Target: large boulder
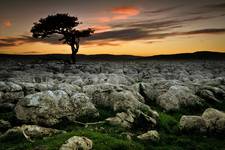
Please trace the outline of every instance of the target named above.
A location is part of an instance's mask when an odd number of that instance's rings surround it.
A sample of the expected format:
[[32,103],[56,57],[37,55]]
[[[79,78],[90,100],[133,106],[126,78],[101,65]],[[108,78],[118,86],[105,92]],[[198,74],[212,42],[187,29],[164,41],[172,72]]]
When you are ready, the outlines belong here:
[[180,120],[180,127],[182,131],[186,131],[201,132],[206,132],[207,128],[206,127],[206,123],[204,119],[200,116],[189,116],[183,115]]
[[203,116],[182,116],[180,120],[180,126],[183,131],[197,131],[205,133],[207,132],[211,134],[218,134],[225,133],[225,113],[221,111],[217,110],[213,108],[210,108],[206,109],[202,115]]
[[66,143],[62,145],[59,150],[88,150],[92,149],[93,142],[89,139],[85,137],[74,136],[70,138],[65,142]]
[[136,109],[143,106],[144,99],[143,98],[140,94],[133,90],[127,87],[122,85],[118,85],[105,83],[106,84],[88,85],[83,87],[83,91],[90,97],[92,102],[97,106],[107,107],[110,108],[115,111],[127,110],[128,108],[132,109]]
[[184,86],[171,86],[167,92],[163,94],[158,97],[157,98],[157,102],[161,107],[167,111],[174,110],[178,110],[182,107],[193,106],[200,105],[198,106],[202,105],[203,101],[202,99],[201,99],[197,96],[193,94],[193,93],[188,87]]
[[206,122],[206,126],[209,132],[221,133],[225,133],[225,113],[221,111],[217,110],[213,108],[210,108],[206,109],[202,115],[202,117],[205,121]]
[[197,94],[198,95],[205,100],[209,102],[215,102],[220,103],[225,100],[225,89],[221,88],[223,87],[217,86],[219,87],[211,86],[205,86],[201,87],[198,91]]
[[151,101],[155,101],[157,97],[163,94],[168,91],[170,87],[175,86],[181,86],[183,85],[180,81],[176,80],[166,80],[160,79],[162,80],[156,80],[149,83],[143,83],[143,82],[139,84],[139,90],[140,90],[139,92],[146,97],[146,99],[150,100]]
[[25,122],[48,125],[53,125],[60,122],[63,118],[66,118],[72,121],[84,116],[89,116],[93,117],[98,115],[97,109],[95,107],[90,101],[88,97],[83,93],[76,93],[70,98],[67,93],[61,90],[58,90],[54,91],[46,91],[28,95],[23,99],[20,100],[17,104],[15,110],[17,118]]

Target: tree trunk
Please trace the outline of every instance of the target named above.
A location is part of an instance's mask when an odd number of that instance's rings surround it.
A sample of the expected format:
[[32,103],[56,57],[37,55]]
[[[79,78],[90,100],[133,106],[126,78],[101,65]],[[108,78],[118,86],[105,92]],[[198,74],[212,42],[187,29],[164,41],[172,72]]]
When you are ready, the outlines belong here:
[[74,63],[75,65],[76,61],[76,55],[78,51],[78,48],[75,48],[74,44],[72,44],[71,47],[72,53],[71,55],[72,63]]

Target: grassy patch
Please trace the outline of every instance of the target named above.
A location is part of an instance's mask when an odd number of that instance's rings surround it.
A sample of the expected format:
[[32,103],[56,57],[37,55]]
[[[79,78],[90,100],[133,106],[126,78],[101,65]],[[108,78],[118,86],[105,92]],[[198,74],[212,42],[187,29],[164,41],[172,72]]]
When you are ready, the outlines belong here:
[[179,130],[178,124],[179,124],[177,119],[174,117],[165,113],[160,112],[159,115],[160,118],[159,123],[159,127],[161,131],[168,133],[172,133],[176,134]]
[[75,135],[78,136],[85,136],[91,139],[92,139],[93,143],[94,143],[93,148],[95,150],[115,150],[119,149],[123,150],[131,150],[136,149],[140,150],[144,149],[143,145],[140,144],[134,141],[130,141],[127,139],[123,137],[118,134],[115,136],[105,133],[94,131],[88,128],[82,128],[82,129],[75,131],[69,132],[64,134],[60,134],[53,137],[49,137],[42,139],[36,139],[34,143],[31,143],[27,141],[22,137],[15,136],[11,136],[8,140],[4,139],[0,139],[1,146],[0,147],[1,150],[8,150],[6,149],[15,150],[30,149],[30,150],[40,146],[47,149],[52,150],[57,150],[66,140]]
[[[54,128],[65,130],[67,131],[67,133],[56,135],[49,137],[41,139],[35,139],[35,142],[31,143],[26,140],[23,136],[19,135],[11,135],[6,138],[0,138],[0,150],[36,150],[56,150],[68,139],[73,136],[85,136],[89,138],[93,141],[93,149],[96,150],[193,150],[225,150],[225,138],[216,136],[210,136],[194,134],[190,134],[186,135],[180,132],[179,127],[179,121],[182,114],[194,114],[189,110],[185,109],[184,111],[183,109],[179,112],[170,112],[165,113],[158,110],[159,114],[158,129],[157,129],[160,134],[160,141],[158,142],[142,141],[137,139],[136,136],[144,132],[137,132],[118,127],[119,126],[113,126],[106,124],[91,125],[86,128],[84,126],[69,122],[70,121],[65,120],[61,123],[54,126]],[[104,108],[98,108],[100,113],[100,117],[89,122],[103,120],[108,117],[116,115],[114,114],[116,113]],[[13,120],[15,114],[11,113],[7,113],[5,114],[1,113],[0,116],[6,120]],[[131,132],[135,134],[132,140],[127,140],[125,132]],[[90,120],[84,118],[84,123]],[[200,114],[202,110],[197,110]]]

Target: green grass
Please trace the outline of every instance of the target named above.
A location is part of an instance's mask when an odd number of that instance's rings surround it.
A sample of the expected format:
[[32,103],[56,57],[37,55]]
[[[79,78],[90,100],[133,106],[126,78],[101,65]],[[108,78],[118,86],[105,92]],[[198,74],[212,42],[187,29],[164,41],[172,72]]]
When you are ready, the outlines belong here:
[[179,126],[178,123],[179,125],[178,119],[172,116],[162,112],[160,112],[159,115],[159,127],[160,131],[162,131],[166,133],[170,133],[177,134],[179,130]]
[[55,135],[56,136],[39,139],[35,139],[35,142],[31,143],[26,140],[20,135],[12,135],[6,138],[0,138],[0,150],[22,150],[26,149],[31,150],[41,146],[41,149],[56,150],[68,139],[73,136],[85,136],[89,138],[93,141],[93,149],[96,150],[193,150],[225,150],[225,139],[218,137],[209,137],[195,134],[189,135],[182,134],[177,130],[178,122],[173,116],[168,115],[164,113],[160,113],[160,125],[158,131],[159,131],[161,140],[158,142],[143,141],[139,140],[134,137],[130,142],[125,136],[120,133],[126,132],[127,130],[109,125],[93,126],[86,128],[77,125],[73,125],[73,131],[71,126],[67,133]]
[[91,139],[92,139],[93,143],[94,143],[93,148],[95,150],[115,150],[119,149],[123,150],[131,150],[136,149],[140,150],[144,149],[144,146],[134,141],[131,141],[122,136],[118,135],[120,134],[114,135],[112,137],[112,135],[91,130],[90,128],[82,128],[79,130],[70,132],[62,134],[56,135],[53,137],[49,137],[42,139],[36,139],[34,143],[31,143],[27,141],[22,137],[17,135],[10,136],[9,138],[5,139],[0,139],[1,146],[0,147],[1,150],[8,150],[6,149],[15,150],[32,149],[39,146],[51,150],[56,150],[68,139],[73,136],[85,136]]
[[[0,138],[0,150],[32,150],[36,149],[43,150],[56,150],[68,139],[73,136],[85,136],[89,138],[93,141],[93,149],[96,150],[225,150],[225,138],[214,135],[214,136],[201,135],[196,133],[194,134],[185,134],[179,131],[179,121],[182,114],[191,114],[198,113],[200,114],[204,111],[200,109],[193,112],[187,109],[183,109],[178,112],[162,112],[158,107],[157,111],[159,112],[159,118],[157,130],[160,134],[160,141],[158,142],[142,141],[137,139],[136,136],[142,132],[138,131],[133,131],[116,126],[111,126],[107,124],[94,125],[86,127],[72,123],[66,120],[61,123],[54,126],[54,128],[65,130],[67,131],[67,133],[55,135],[52,137],[48,137],[41,139],[35,139],[35,142],[32,143],[27,141],[23,136],[14,134],[6,138]],[[103,120],[108,117],[116,115],[115,113],[109,110],[98,108],[100,113],[100,117],[91,121],[96,121]],[[0,113],[0,117],[4,118],[6,120],[14,120],[14,113]],[[132,140],[128,140],[124,134],[121,134],[125,132],[131,132],[135,134]],[[87,122],[89,119],[82,118],[82,121]],[[224,108],[224,106],[220,106],[220,110]]]

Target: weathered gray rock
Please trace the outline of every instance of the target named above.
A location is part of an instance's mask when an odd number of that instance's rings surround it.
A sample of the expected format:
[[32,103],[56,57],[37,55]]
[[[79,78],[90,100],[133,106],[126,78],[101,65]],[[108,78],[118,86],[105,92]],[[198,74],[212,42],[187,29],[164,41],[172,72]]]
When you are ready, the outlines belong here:
[[6,131],[1,137],[5,137],[9,136],[14,133],[20,134],[26,136],[24,137],[30,140],[30,138],[35,138],[42,137],[51,136],[55,134],[65,133],[65,131],[61,130],[54,129],[50,128],[47,128],[35,125],[21,125],[23,126],[15,127]]
[[74,136],[72,137],[65,142],[66,143],[62,145],[59,150],[88,150],[92,149],[93,142],[89,139],[85,137]]
[[108,107],[116,111],[123,110],[127,110],[128,108],[132,108],[134,109],[140,106],[144,100],[142,96],[141,95],[134,91],[132,91],[126,87],[121,85],[117,85],[111,84],[105,83],[107,84],[89,85],[83,87],[83,91],[89,96],[94,104],[98,106]]
[[131,128],[134,122],[135,115],[129,110],[125,113],[126,112],[117,113],[115,117],[111,117],[106,119],[107,122],[112,125],[116,125],[126,128]]
[[36,83],[34,87],[35,89],[35,91],[41,92],[42,91],[53,90],[55,88],[55,84],[52,82],[48,82],[46,83]]
[[1,100],[0,101],[2,103],[17,103],[19,100],[20,99],[24,97],[24,92],[22,91],[19,91],[15,92],[5,92],[3,95]]
[[114,125],[120,126],[126,128],[141,128],[146,130],[147,129],[151,129],[155,128],[157,124],[158,114],[159,113],[155,112],[155,116],[153,116],[151,117],[142,112],[137,110],[132,112],[131,110],[127,110],[126,112],[117,113],[115,117],[111,117],[106,119],[106,120],[109,124]]
[[56,88],[57,90],[61,90],[65,91],[68,95],[73,95],[71,94],[76,93],[81,92],[81,88],[80,87],[76,85],[72,85],[67,83],[62,83],[58,84]]
[[78,119],[80,117],[87,117],[94,118],[98,116],[99,116],[98,110],[96,108],[90,100],[88,96],[86,94],[82,93],[75,93],[71,96],[70,100],[73,108],[74,113],[73,115],[69,115],[67,118],[72,121]]
[[25,95],[27,95],[32,94],[36,92],[35,87],[36,84],[34,83],[24,82],[20,82],[19,84],[23,89]]
[[6,82],[0,81],[0,103],[16,103],[19,99],[24,97],[24,92],[23,94],[22,88],[21,86],[12,82]]
[[147,140],[151,141],[156,142],[160,140],[160,136],[158,132],[156,130],[152,130],[150,131],[149,131],[141,135],[137,136],[138,139],[143,140]]
[[182,116],[182,118],[180,120],[180,126],[182,130],[187,131],[198,131],[204,133],[208,132],[209,133],[214,134],[218,134],[225,133],[225,113],[221,111],[217,110],[213,108],[209,108],[207,109],[206,109],[202,115],[203,116]]
[[158,96],[157,92],[153,85],[154,84],[148,83],[140,83],[139,86],[139,91],[144,97],[145,95],[145,98],[151,102],[154,102],[155,101],[157,96]]
[[225,98],[225,89],[222,88],[222,85],[218,85],[216,86],[204,86],[200,87],[200,88],[197,93],[199,96],[209,102],[213,102],[222,103],[223,100],[224,102]]
[[26,96],[25,98],[20,100],[17,104],[15,110],[17,118],[24,121],[25,122],[29,122],[37,124],[52,125],[53,125],[60,122],[62,118],[67,118],[72,121],[82,116],[86,116],[93,117],[98,115],[97,109],[95,107],[90,101],[88,97],[85,94],[81,93],[76,93],[70,98],[67,93],[61,90],[56,90],[58,91],[47,91],[41,92]]
[[0,91],[9,92],[13,92],[22,91],[22,87],[19,85],[12,82],[6,82],[0,81]]
[[110,84],[106,83],[106,84],[91,85],[85,86],[83,87],[83,91],[90,97],[92,102],[98,107],[108,108],[116,112],[118,111],[122,111],[126,112],[129,108],[132,111],[141,110],[139,111],[144,112],[151,117],[156,118],[158,118],[158,113],[150,108],[149,106],[143,103],[144,101],[143,97],[138,93],[134,90],[126,86]]
[[213,108],[210,108],[206,109],[202,115],[202,117],[205,121],[206,122],[206,126],[209,132],[221,133],[225,133],[225,113],[221,111],[217,110]]
[[185,131],[200,132],[206,132],[207,130],[206,123],[204,119],[200,116],[187,116],[185,115],[181,117],[180,121],[179,125],[180,123],[180,126],[181,130]]
[[39,92],[50,90],[53,90],[55,87],[54,83],[50,82],[46,83],[36,83],[22,82],[17,83],[22,87],[25,95],[28,95],[33,94]]
[[165,93],[161,95],[157,98],[157,102],[161,107],[167,111],[174,110],[178,110],[182,107],[193,106],[199,105],[200,107],[202,104],[203,100],[198,97],[199,96],[194,95],[192,91],[187,87],[183,86],[171,86],[168,91]]
[[115,84],[130,85],[134,84],[134,83],[133,79],[130,78],[122,74],[119,75],[115,74],[111,74],[107,75],[106,83],[107,82],[108,83]]
[[202,89],[198,91],[197,94],[199,96],[205,100],[211,102],[220,102],[221,104],[221,101],[217,99],[212,91],[206,89]]

